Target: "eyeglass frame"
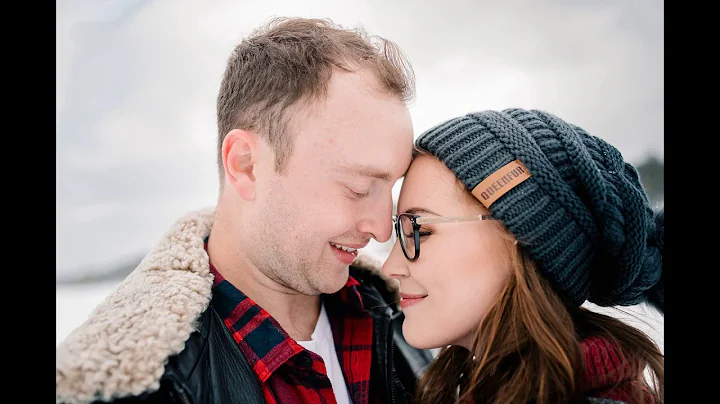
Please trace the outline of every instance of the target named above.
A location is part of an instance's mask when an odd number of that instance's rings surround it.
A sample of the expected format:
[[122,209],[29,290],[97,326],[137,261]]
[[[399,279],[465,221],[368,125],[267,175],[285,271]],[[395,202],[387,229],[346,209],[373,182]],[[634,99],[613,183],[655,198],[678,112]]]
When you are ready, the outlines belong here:
[[[420,227],[425,224],[436,224],[488,220],[500,220],[490,215],[455,216],[450,217],[434,216],[428,217],[417,215],[410,213],[402,213],[392,217],[394,224],[396,236],[403,252],[406,258],[410,261],[415,261],[419,258],[420,252]],[[413,228],[413,240],[415,249],[415,253],[413,259],[409,256],[402,240],[400,220],[401,216],[408,217],[412,224]]]

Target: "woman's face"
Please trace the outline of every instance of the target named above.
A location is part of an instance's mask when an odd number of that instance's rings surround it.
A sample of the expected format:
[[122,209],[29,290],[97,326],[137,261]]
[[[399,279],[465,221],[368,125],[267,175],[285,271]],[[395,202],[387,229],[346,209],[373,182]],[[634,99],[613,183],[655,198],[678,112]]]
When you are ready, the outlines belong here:
[[[398,239],[382,269],[387,276],[399,280],[405,317],[403,331],[406,341],[418,348],[435,348],[451,344],[464,346],[469,349],[478,326],[505,285],[510,275],[509,249],[511,237],[497,221],[484,220],[422,225],[420,229],[420,255],[417,260],[410,262],[404,255]],[[398,214],[407,212],[424,217],[474,216],[489,213],[467,192],[458,187],[454,174],[434,157],[420,155],[412,162],[403,182],[398,202]]]

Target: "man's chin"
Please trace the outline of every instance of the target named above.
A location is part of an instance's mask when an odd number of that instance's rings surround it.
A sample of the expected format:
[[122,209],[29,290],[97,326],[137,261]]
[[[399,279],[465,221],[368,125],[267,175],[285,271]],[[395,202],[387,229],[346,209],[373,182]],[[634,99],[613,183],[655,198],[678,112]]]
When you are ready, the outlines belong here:
[[318,279],[319,283],[319,289],[321,293],[326,294],[333,294],[341,290],[346,284],[348,280],[349,276],[349,267],[350,266],[346,265],[343,271],[339,272],[335,269],[327,272],[322,278]]

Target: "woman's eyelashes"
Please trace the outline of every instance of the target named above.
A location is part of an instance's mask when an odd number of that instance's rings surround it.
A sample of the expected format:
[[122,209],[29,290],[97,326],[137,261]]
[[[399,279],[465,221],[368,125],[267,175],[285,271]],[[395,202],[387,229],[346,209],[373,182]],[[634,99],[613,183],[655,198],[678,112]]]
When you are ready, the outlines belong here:
[[420,228],[419,231],[419,236],[421,240],[427,237],[433,233],[430,229],[422,228]]

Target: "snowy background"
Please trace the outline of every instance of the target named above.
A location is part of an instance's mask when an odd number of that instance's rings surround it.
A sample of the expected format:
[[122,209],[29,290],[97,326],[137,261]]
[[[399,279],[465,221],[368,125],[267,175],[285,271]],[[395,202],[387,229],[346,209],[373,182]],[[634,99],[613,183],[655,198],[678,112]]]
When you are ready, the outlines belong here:
[[[168,0],[65,0],[56,2],[56,342],[77,326],[168,229],[171,223],[187,211],[214,204],[217,197],[215,99],[227,56],[240,39],[272,16],[328,17],[345,26],[358,26],[397,42],[411,60],[417,77],[417,98],[410,108],[416,134],[451,116],[481,109],[515,107],[545,109],[614,144],[632,164],[664,160],[663,2],[655,0],[509,0],[505,1],[451,0],[424,2],[406,0],[338,2],[333,0],[306,1]],[[663,319],[638,306],[632,312],[636,318],[612,311],[650,333],[662,345]],[[370,248],[381,257],[387,252],[387,245],[372,244]]]

